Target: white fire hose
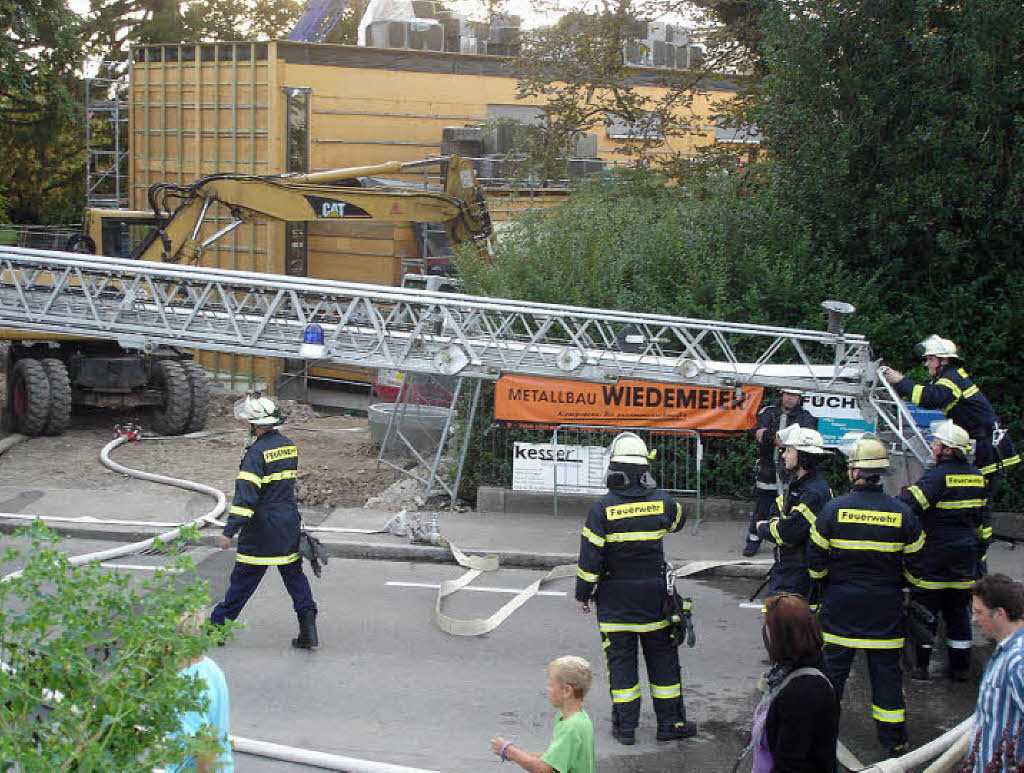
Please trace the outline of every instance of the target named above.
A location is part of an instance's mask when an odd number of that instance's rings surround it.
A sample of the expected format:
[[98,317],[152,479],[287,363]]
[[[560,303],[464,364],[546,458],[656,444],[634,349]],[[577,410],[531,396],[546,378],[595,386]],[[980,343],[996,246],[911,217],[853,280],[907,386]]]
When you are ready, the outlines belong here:
[[[442,583],[436,598],[435,619],[442,630],[454,635],[475,636],[491,631],[536,593],[544,583],[575,574],[575,565],[558,566],[526,588],[489,618],[470,620],[452,618],[441,611],[442,599],[464,587],[483,572],[496,570],[499,565],[497,556],[468,556],[438,534],[435,543],[450,548],[457,562],[468,570],[461,578]],[[109,453],[124,443],[143,438],[136,432],[127,431],[120,434],[100,451],[102,464],[114,471],[131,477],[208,494],[216,499],[217,505],[205,514],[156,537],[107,550],[71,557],[68,561],[73,565],[129,555],[150,548],[156,539],[167,541],[177,536],[183,526],[194,525],[200,528],[216,521],[226,508],[226,497],[220,490],[197,482],[150,473],[126,467],[110,459]],[[939,756],[923,773],[950,773],[964,756],[973,736],[973,714],[955,727],[924,745],[898,758],[887,759],[863,769],[859,773],[906,773]],[[231,736],[235,751],[330,770],[358,773],[438,773],[432,771],[352,758],[240,737]],[[676,577],[691,575],[725,562],[702,561],[688,564],[676,570]],[[40,518],[45,520],[130,525],[153,524],[149,522],[92,519]],[[0,454],[27,438],[21,435],[11,435],[0,440]],[[38,517],[25,514],[0,514],[0,517],[32,519]],[[19,576],[19,571],[4,576],[0,582]],[[845,759],[852,763],[855,759],[842,747]],[[382,530],[329,529],[333,531],[386,531]]]
[[[121,557],[142,551],[150,547],[156,539],[167,541],[176,537],[183,526],[194,525],[200,528],[217,520],[227,507],[226,497],[219,489],[197,482],[147,472],[127,467],[112,460],[109,455],[115,448],[133,440],[144,439],[135,431],[128,430],[121,433],[101,450],[100,458],[105,467],[130,477],[207,494],[216,500],[216,505],[205,514],[156,537],[106,550],[69,557],[69,564],[80,565],[95,560],[101,561]],[[357,773],[435,773],[439,772],[359,759],[239,737],[231,736],[232,746],[236,751],[298,764],[303,764],[329,770]],[[22,435],[11,435],[0,440],[0,454],[27,438]],[[2,514],[19,519],[67,521],[76,519],[60,518],[52,519],[24,514]],[[112,520],[78,520],[83,523],[134,524],[139,522]],[[20,576],[21,570],[2,577],[1,582]]]

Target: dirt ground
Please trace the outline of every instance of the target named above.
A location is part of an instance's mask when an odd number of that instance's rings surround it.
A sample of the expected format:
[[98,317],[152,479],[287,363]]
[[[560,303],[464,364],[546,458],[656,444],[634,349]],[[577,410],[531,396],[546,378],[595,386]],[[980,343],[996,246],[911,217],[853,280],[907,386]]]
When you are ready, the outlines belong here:
[[[327,507],[359,507],[397,481],[400,474],[387,466],[376,472],[377,447],[371,442],[367,418],[318,414],[310,405],[291,401],[280,401],[286,421],[280,430],[294,441],[299,451],[299,478],[295,493],[300,504]],[[45,480],[48,487],[75,489],[108,488],[115,497],[125,478],[103,467],[99,457],[100,450],[114,437],[114,425],[134,423],[142,426],[144,436],[148,434],[146,413],[74,408],[71,430],[58,437],[33,437],[0,457],[0,479],[11,485],[32,485],[32,481]],[[232,405],[243,393],[213,388],[210,413],[204,437],[146,440],[121,446],[114,450],[110,457],[119,464],[149,472],[193,480],[220,488],[231,496],[247,432],[232,416]],[[3,385],[0,377],[0,399],[3,399]]]

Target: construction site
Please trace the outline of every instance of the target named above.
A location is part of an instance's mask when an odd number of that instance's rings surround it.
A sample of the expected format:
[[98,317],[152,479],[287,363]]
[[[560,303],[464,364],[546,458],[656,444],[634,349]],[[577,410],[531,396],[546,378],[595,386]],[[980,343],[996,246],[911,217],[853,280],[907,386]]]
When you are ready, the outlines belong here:
[[[741,771],[766,660],[761,595],[774,558],[739,554],[753,503],[712,488],[716,453],[755,453],[743,443],[778,393],[800,393],[834,459],[848,434],[866,432],[883,441],[893,473],[882,482],[893,497],[934,467],[930,426],[944,415],[900,396],[867,337],[848,329],[860,310],[840,299],[817,297],[815,326],[650,313],[469,294],[457,272],[458,252],[494,262],[499,242],[522,218],[563,208],[579,184],[645,166],[625,147],[637,137],[614,120],[564,150],[564,177],[549,180],[520,171],[514,128],[540,122],[543,100],[519,97],[511,60],[520,50],[520,18],[502,14],[483,25],[426,0],[412,0],[413,11],[368,12],[359,26],[360,46],[324,43],[346,4],[310,1],[290,39],[137,45],[118,78],[95,78],[86,88],[87,199],[81,228],[0,227],[0,333],[4,352],[0,527],[5,541],[4,582],[21,574],[32,541],[21,529],[38,518],[59,535],[71,565],[96,564],[138,582],[177,563],[152,545],[191,523],[199,535],[177,550],[193,562],[186,574],[207,583],[210,607],[226,594],[236,552],[217,547],[250,433],[236,406],[254,392],[272,397],[299,458],[293,493],[305,529],[322,543],[325,567],[309,580],[317,599],[320,643],[315,652],[287,647],[294,628],[287,593],[272,575],[253,598],[227,642],[209,654],[223,669],[231,695],[231,737],[236,771],[327,770],[476,773],[495,763],[487,743],[496,736],[543,751],[555,715],[544,694],[544,666],[559,655],[580,655],[594,666],[594,686],[584,703],[594,726],[596,771]],[[697,735],[665,744],[645,689],[635,745],[616,743],[615,704],[597,623],[575,611],[574,586],[583,527],[592,504],[606,492],[610,442],[625,431],[643,438],[655,481],[682,504],[686,524],[663,539],[670,580],[693,606],[695,641],[679,649],[682,698]],[[976,631],[968,682],[904,680],[908,740],[897,756],[878,748],[868,664],[858,659],[846,687],[837,748],[838,771],[956,771],[971,743],[977,687],[993,648]],[[633,89],[658,96],[666,73],[699,70],[706,54],[702,30],[652,22],[625,53]],[[758,155],[759,130],[726,128],[715,112],[742,91],[734,74],[705,73],[688,106],[703,121],[671,150],[686,155],[714,145],[740,170]],[[1022,578],[1022,516],[996,511],[987,571]],[[45,693],[41,717],[60,701]]]

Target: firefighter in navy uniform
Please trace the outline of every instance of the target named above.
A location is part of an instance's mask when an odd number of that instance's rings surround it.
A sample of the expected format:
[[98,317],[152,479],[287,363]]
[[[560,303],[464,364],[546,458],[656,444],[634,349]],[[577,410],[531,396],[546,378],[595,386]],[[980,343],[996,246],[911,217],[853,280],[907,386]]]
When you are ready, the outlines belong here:
[[[886,368],[881,371],[887,381],[894,385],[898,395],[923,408],[939,409],[958,426],[964,429],[975,443],[975,464],[984,476],[986,483],[986,509],[990,511],[1005,470],[1021,462],[1008,433],[1000,427],[998,417],[989,401],[973,382],[963,367],[954,342],[933,334],[915,346],[915,353],[922,357],[933,380],[929,385],[918,384],[898,371]],[[986,554],[980,554],[979,559],[982,573],[986,564]]]
[[819,460],[828,453],[823,447],[823,438],[817,431],[793,424],[778,432],[777,439],[783,450],[783,462],[790,480],[786,490],[774,503],[768,520],[757,523],[758,537],[776,544],[777,558],[771,569],[766,597],[779,592],[796,593],[809,598],[810,582],[806,558],[806,545],[817,514],[832,496],[829,486],[817,469]]
[[638,674],[638,638],[643,650],[658,727],[657,740],[666,741],[690,737],[696,733],[695,723],[687,722],[682,694],[678,651],[671,641],[666,610],[667,593],[662,539],[666,533],[679,531],[686,519],[680,504],[657,487],[649,472],[649,453],[642,438],[629,432],[619,434],[611,444],[606,483],[610,491],[592,506],[582,533],[575,594],[581,613],[590,613],[590,599],[596,596],[598,621],[607,663],[613,707],[613,733],[620,744],[633,745],[640,714],[641,691]]
[[[913,570],[907,569],[912,598],[946,621],[949,677],[957,681],[966,681],[970,665],[972,637],[970,620],[971,588],[976,575],[976,556],[984,551],[991,536],[991,523],[985,503],[985,481],[978,468],[967,461],[970,445],[969,434],[950,419],[932,424],[931,448],[936,464],[916,484],[907,488],[899,498],[913,509],[918,516],[927,539]],[[928,680],[932,648],[917,644],[914,679]],[[937,626],[933,623],[930,633],[935,634]]]
[[884,443],[869,435],[857,439],[847,450],[850,492],[828,502],[819,513],[808,546],[808,563],[812,579],[822,583],[820,619],[823,631],[826,671],[840,699],[856,652],[865,651],[872,689],[872,712],[879,742],[893,757],[901,753],[906,745],[905,709],[900,658],[904,640],[903,607],[904,565],[911,562],[924,545],[924,532],[909,506],[883,492],[879,476],[889,474],[889,455]]
[[292,600],[299,624],[299,636],[291,640],[294,647],[310,649],[319,646],[316,622],[317,608],[298,553],[300,518],[294,495],[298,464],[298,454],[295,445],[277,429],[284,419],[274,401],[256,392],[248,395],[234,405],[235,418],[249,423],[251,435],[240,465],[228,519],[217,544],[227,550],[235,533],[239,534],[236,560],[225,597],[213,610],[210,620],[215,625],[223,624],[226,619],[235,620],[263,578],[268,566],[276,566]]
[[798,425],[817,431],[818,420],[802,407],[803,392],[795,389],[783,389],[779,405],[762,408],[757,415],[754,436],[758,444],[758,458],[756,466],[755,501],[742,554],[747,557],[756,555],[760,547],[762,538],[757,531],[757,523],[768,519],[772,505],[781,492],[780,477],[776,459],[778,447],[776,440],[777,433],[787,426]]

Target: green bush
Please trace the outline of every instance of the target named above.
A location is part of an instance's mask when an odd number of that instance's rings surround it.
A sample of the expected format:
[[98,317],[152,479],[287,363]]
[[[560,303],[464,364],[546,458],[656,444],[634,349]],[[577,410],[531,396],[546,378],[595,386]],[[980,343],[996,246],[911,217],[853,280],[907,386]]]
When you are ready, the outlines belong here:
[[[470,293],[517,299],[823,330],[826,319],[820,303],[828,297],[853,303],[858,311],[847,321],[849,331],[866,334],[876,351],[896,366],[917,366],[911,355],[912,344],[931,331],[953,336],[967,351],[968,366],[1023,446],[1020,406],[1024,405],[1024,389],[1013,375],[1018,370],[995,362],[999,356],[1022,366],[1019,331],[1024,329],[1024,279],[1019,272],[1002,274],[998,289],[981,299],[971,296],[994,281],[994,277],[950,276],[926,294],[917,283],[893,284],[883,265],[873,270],[852,266],[831,249],[821,247],[815,223],[781,202],[775,191],[772,164],[762,164],[749,180],[698,177],[672,186],[650,173],[633,172],[586,183],[558,210],[526,214],[505,232],[492,259],[465,252],[458,257],[458,268]],[[748,437],[708,438],[703,477],[705,495],[750,498],[755,451]],[[466,496],[477,482],[508,486],[511,440],[491,426],[492,402],[482,400],[471,459],[462,490]],[[1004,486],[996,508],[1024,510],[1024,497],[1012,486]],[[839,491],[845,486],[839,461],[832,481]],[[925,380],[926,374],[918,367],[912,374]]]
[[174,737],[182,712],[202,709],[201,684],[178,677],[180,668],[213,644],[217,635],[207,629],[196,635],[181,633],[178,622],[202,609],[208,600],[204,581],[181,581],[179,572],[193,572],[192,561],[183,555],[142,581],[127,573],[109,571],[96,562],[73,567],[59,547],[59,538],[38,521],[18,533],[31,539],[27,552],[8,547],[4,554],[5,564],[23,563],[23,574],[0,585],[0,657],[8,668],[0,670],[0,767],[14,760],[26,771],[146,771],[192,754],[214,750],[215,742]]

